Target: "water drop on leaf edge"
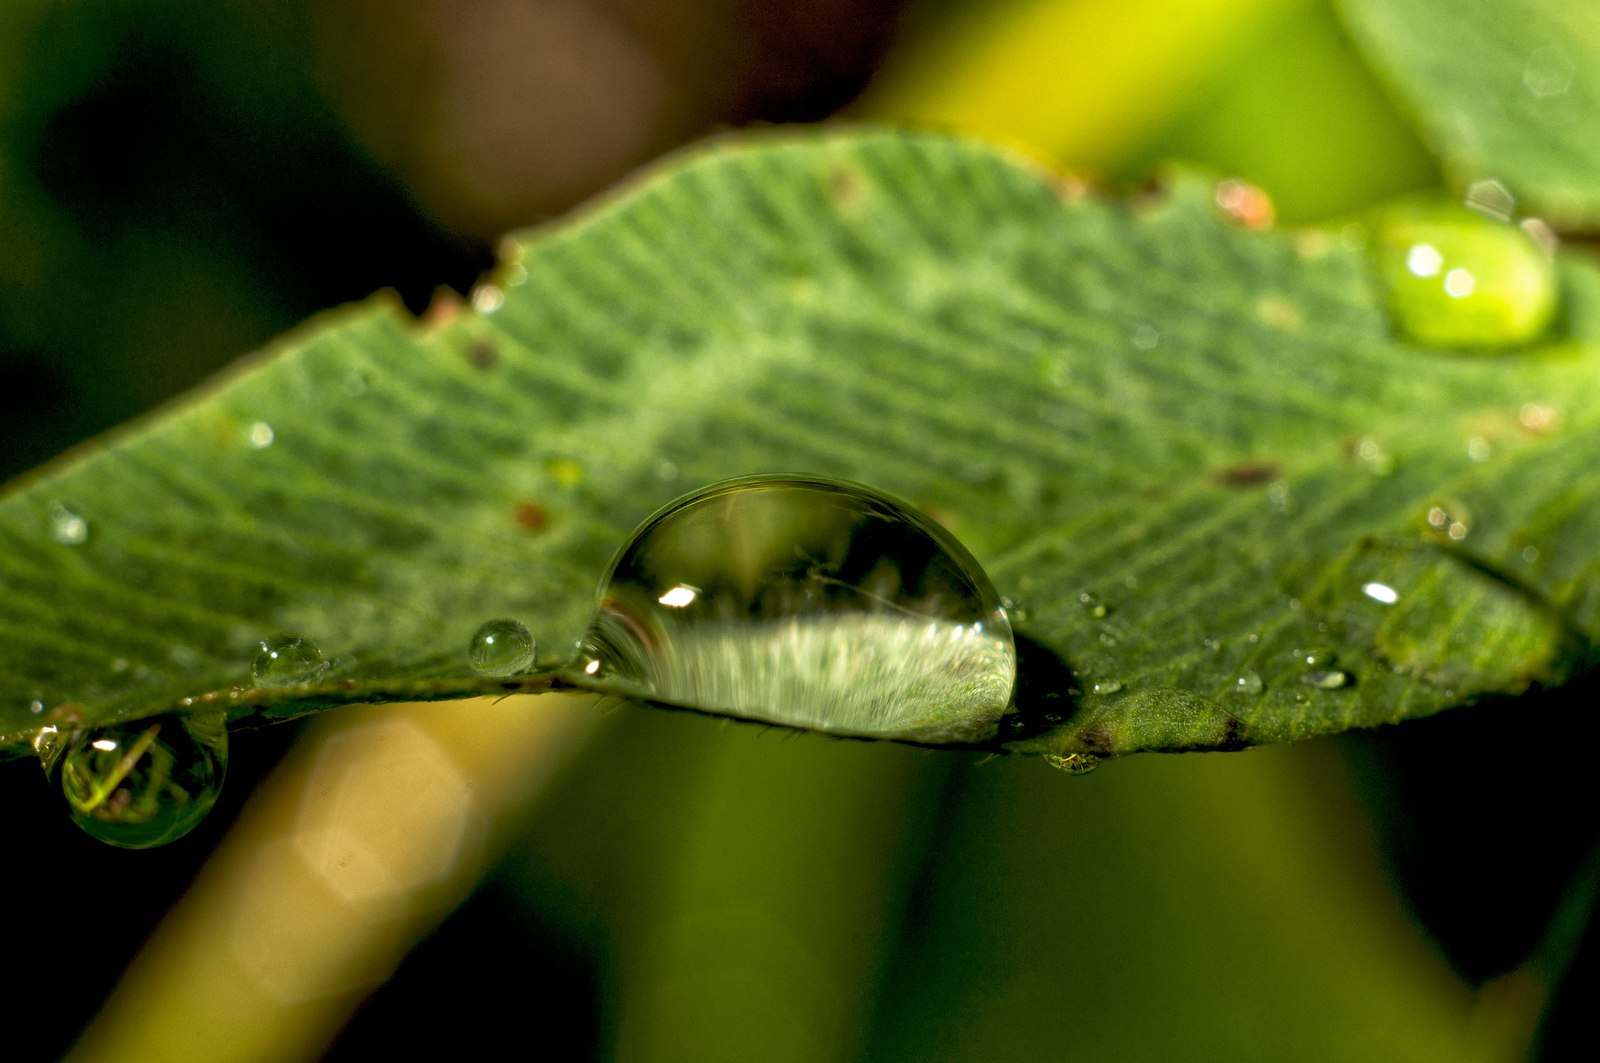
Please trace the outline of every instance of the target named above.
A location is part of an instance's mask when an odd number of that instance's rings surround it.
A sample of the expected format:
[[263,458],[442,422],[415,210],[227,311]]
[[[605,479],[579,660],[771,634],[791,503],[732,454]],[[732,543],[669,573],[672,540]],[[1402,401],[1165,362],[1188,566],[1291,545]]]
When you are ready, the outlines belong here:
[[468,662],[473,671],[480,675],[492,677],[507,677],[525,673],[533,666],[536,656],[536,642],[526,626],[513,618],[497,618],[484,622],[474,633],[468,645]]

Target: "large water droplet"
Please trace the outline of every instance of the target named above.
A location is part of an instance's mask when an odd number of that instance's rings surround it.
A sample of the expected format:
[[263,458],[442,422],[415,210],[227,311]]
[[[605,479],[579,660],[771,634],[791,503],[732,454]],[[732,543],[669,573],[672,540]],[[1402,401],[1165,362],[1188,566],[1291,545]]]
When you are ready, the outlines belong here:
[[577,668],[623,681],[655,700],[831,732],[932,742],[981,741],[996,734],[1014,688],[1017,660],[1011,626],[998,596],[981,567],[952,535],[913,508],[860,485],[817,478],[785,476],[733,480],[687,496],[649,518],[613,560]]
[[1538,338],[1550,324],[1556,309],[1558,286],[1552,261],[1543,248],[1521,228],[1460,205],[1412,205],[1392,209],[1376,227],[1373,247],[1377,271],[1388,292],[1388,305],[1397,331],[1420,343],[1445,347],[1486,348],[1523,344]]
[[193,829],[212,808],[223,783],[227,758],[227,731],[221,712],[192,715],[170,715],[59,735],[37,744],[46,773],[59,784],[73,822],[89,834],[105,843],[126,848],[148,848],[173,842]]
[[469,642],[468,652],[469,664],[473,671],[483,676],[504,677],[524,673],[532,667],[536,654],[535,640],[527,628],[516,619],[498,618],[484,622],[476,631]]
[[310,639],[294,633],[281,633],[261,642],[252,665],[252,679],[259,687],[276,687],[296,685],[314,681],[328,669],[329,665],[320,648]]

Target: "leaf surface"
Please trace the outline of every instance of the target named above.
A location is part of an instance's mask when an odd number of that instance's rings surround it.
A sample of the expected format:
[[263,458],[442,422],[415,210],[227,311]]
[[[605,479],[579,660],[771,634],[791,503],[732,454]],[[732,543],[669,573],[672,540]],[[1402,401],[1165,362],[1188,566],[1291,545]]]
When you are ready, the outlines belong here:
[[[793,471],[861,481],[916,503],[944,523],[990,571],[1022,636],[1018,726],[999,739],[1014,750],[1111,755],[1144,750],[1226,749],[1396,721],[1562,677],[1583,660],[1600,616],[1599,392],[1594,389],[1597,271],[1569,262],[1565,336],[1531,353],[1463,356],[1394,340],[1364,258],[1324,232],[1256,233],[1229,224],[1194,178],[1134,205],[1082,197],[1021,160],[980,145],[935,136],[848,132],[725,143],[695,152],[578,220],[509,240],[501,270],[461,312],[418,325],[384,297],[319,318],[219,385],[14,487],[0,503],[0,733],[17,753],[40,722],[91,723],[162,712],[197,697],[234,715],[287,715],[345,702],[497,692],[507,683],[468,675],[465,644],[484,618],[519,617],[537,636],[546,663],[567,658],[586,625],[605,563],[638,522],[675,496],[729,476]],[[314,638],[332,665],[315,683],[266,692],[249,685],[258,640],[284,630]]]

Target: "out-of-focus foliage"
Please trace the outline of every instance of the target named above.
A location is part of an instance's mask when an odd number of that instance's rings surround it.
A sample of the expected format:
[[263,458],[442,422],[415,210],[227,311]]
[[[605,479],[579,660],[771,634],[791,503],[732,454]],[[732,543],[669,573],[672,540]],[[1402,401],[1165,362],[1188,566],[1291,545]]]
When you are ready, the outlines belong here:
[[1600,226],[1600,187],[1594,179],[1600,168],[1600,6],[1563,0],[1479,0],[1442,7],[1427,0],[1340,0],[1352,30],[1410,110],[1418,116],[1430,142],[1460,184],[1482,179],[1502,180],[1530,213],[1542,215],[1560,229],[1593,231]]

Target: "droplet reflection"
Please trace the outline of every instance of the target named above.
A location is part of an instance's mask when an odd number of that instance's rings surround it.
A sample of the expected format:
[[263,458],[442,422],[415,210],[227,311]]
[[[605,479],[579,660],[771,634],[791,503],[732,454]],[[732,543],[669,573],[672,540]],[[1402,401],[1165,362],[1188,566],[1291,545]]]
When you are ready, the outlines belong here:
[[147,848],[170,843],[195,828],[211,809],[221,789],[227,763],[227,732],[221,712],[140,720],[57,736],[52,729],[37,746],[47,775],[58,782],[73,821],[88,834],[108,844],[126,848]]

